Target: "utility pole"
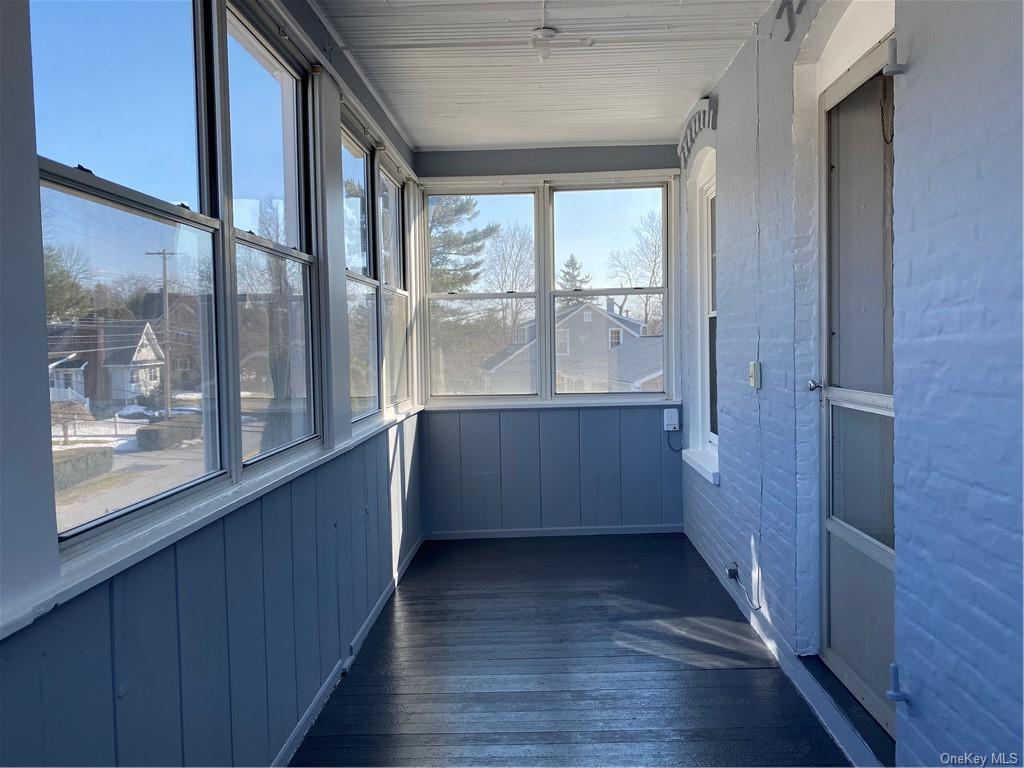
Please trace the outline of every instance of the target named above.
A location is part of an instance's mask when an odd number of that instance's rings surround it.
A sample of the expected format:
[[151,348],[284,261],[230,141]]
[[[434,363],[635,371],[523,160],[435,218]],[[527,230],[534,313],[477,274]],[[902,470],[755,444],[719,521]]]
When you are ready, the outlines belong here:
[[171,415],[171,404],[172,400],[171,391],[171,349],[169,311],[168,257],[182,255],[177,252],[172,252],[164,248],[158,251],[144,253],[146,255],[161,256],[162,260],[163,325],[164,335],[164,342],[163,349],[165,369],[164,386],[163,385],[165,405],[164,414],[165,419],[169,419]]

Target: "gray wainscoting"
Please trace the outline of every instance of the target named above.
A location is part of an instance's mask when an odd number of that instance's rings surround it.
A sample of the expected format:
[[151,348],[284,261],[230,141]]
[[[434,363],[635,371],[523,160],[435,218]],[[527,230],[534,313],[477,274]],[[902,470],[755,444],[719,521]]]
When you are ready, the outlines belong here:
[[0,764],[259,765],[288,755],[392,591],[394,570],[412,554],[422,535],[419,506],[419,464],[416,415],[207,526],[61,606],[0,644]]
[[682,531],[681,470],[680,456],[669,449],[662,427],[662,406],[483,410],[436,410],[424,415],[424,522],[428,537],[439,538],[627,532]]

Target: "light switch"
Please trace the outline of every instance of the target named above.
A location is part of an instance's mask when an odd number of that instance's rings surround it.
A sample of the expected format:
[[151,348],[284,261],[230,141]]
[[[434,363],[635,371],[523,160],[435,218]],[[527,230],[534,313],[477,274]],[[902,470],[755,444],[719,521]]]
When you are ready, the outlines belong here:
[[748,382],[753,389],[758,390],[761,388],[761,365],[760,361],[752,361],[749,363]]

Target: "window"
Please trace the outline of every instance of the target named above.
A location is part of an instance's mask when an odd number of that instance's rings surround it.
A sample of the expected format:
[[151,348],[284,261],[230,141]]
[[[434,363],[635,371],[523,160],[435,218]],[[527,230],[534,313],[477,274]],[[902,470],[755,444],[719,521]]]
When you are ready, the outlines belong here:
[[381,272],[381,298],[383,346],[384,397],[385,405],[391,407],[409,399],[409,297],[404,290],[404,250],[402,204],[402,186],[383,170],[379,175],[378,198],[379,261]]
[[235,228],[286,246],[299,247],[297,79],[274,54],[234,14],[228,13],[228,54],[233,212]]
[[534,243],[535,194],[531,193],[508,194],[430,195],[427,199],[427,237],[429,253],[428,304],[430,394],[436,396],[496,394],[511,395],[538,393],[536,313],[536,251]]
[[37,150],[42,156],[71,167],[81,165],[99,177],[175,204],[184,203],[193,211],[199,211],[199,171],[193,7],[188,0],[158,3],[88,2],[33,0],[30,5]]
[[565,329],[571,342],[565,345],[571,352],[555,355],[555,394],[583,392],[596,393],[664,391],[665,341],[664,337],[665,253],[665,186],[628,188],[555,190],[552,197],[554,237],[554,325],[558,333]]
[[368,211],[369,166],[367,152],[345,133],[342,142],[342,191],[344,226],[344,239],[347,269],[358,275],[371,276],[368,228],[369,228]]
[[312,256],[303,251],[299,197],[299,79],[283,62],[238,16],[228,11],[228,81],[231,134],[231,166],[238,329],[239,379],[243,461],[250,462],[315,435],[311,342],[312,314],[310,295]]
[[569,329],[565,328],[558,328],[556,331],[556,355],[569,355]]
[[709,440],[717,441],[718,431],[717,380],[717,286],[716,233],[716,197],[712,186],[706,199],[706,217],[707,231],[705,236],[707,260],[707,295],[706,302],[707,376]]

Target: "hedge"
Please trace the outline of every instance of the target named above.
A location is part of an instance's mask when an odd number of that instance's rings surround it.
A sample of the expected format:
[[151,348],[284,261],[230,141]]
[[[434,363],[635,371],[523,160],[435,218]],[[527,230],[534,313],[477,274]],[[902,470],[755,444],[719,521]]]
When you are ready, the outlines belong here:
[[55,451],[53,455],[54,481],[56,491],[66,490],[84,481],[111,472],[113,464],[113,446],[84,446],[70,449]]

